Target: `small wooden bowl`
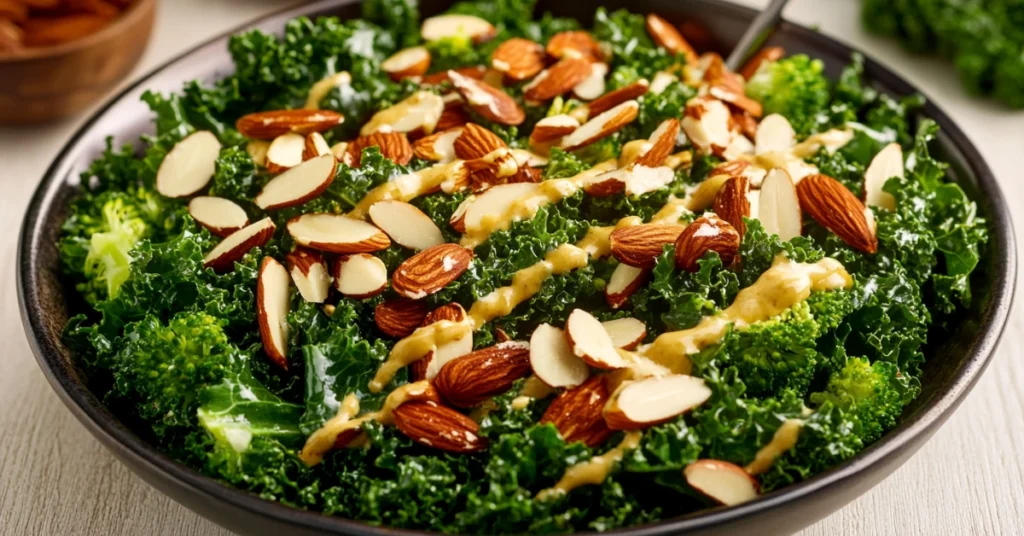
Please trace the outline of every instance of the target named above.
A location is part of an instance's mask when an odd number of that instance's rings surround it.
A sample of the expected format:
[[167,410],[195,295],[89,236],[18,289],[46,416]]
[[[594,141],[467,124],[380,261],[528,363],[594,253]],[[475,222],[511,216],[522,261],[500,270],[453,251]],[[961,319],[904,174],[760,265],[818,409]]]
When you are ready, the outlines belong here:
[[143,53],[152,31],[156,0],[137,0],[118,19],[98,32],[78,40],[56,46],[34,49],[15,56],[0,57],[0,124],[32,124],[64,118],[81,111],[102,97],[132,69]]

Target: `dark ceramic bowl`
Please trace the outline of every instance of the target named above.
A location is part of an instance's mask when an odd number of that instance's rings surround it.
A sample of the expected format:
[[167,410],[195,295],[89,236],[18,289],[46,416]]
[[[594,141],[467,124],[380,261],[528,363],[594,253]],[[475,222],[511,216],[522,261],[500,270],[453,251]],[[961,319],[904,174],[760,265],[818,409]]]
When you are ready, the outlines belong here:
[[[118,143],[133,141],[151,129],[149,110],[138,100],[143,90],[176,91],[189,79],[213,80],[232,69],[224,36],[205,44],[163,66],[112,100],[78,131],[49,168],[29,206],[21,232],[18,263],[19,295],[26,332],[42,369],[55,391],[82,423],[126,465],[153,486],[198,513],[233,531],[248,534],[414,534],[418,532],[374,527],[350,520],[289,508],[231,488],[175,462],[143,441],[116,419],[84,385],[70,353],[59,337],[68,315],[55,244],[69,199],[75,194],[78,175],[103,148],[105,136],[114,135]],[[923,392],[906,410],[898,427],[853,459],[811,479],[735,507],[710,510],[650,525],[618,531],[636,536],[685,532],[699,534],[751,531],[757,534],[787,533],[802,528],[836,510],[875,485],[908,459],[949,417],[982,374],[1000,339],[1012,300],[1016,269],[1014,236],[1005,200],[988,166],[962,131],[934,103],[922,111],[943,127],[935,149],[951,164],[950,174],[979,205],[979,211],[990,223],[991,240],[973,282],[976,293],[973,307],[951,331],[933,333],[922,380]],[[707,29],[697,47],[727,51],[755,14],[752,10],[713,0],[632,0],[627,7],[637,12],[657,12],[676,22],[692,20]],[[787,24],[770,40],[792,53],[804,52],[824,60],[829,74],[836,77],[849,58],[852,49],[812,30]],[[301,15],[358,16],[358,0],[326,0],[270,16],[251,27],[280,32],[286,20]],[[895,74],[869,59],[865,74],[881,91],[904,96],[918,91]],[[593,9],[580,3],[542,1],[540,8],[590,21]],[[440,11],[444,2],[427,0],[422,7],[425,15]],[[625,7],[625,1],[608,2],[610,8]]]

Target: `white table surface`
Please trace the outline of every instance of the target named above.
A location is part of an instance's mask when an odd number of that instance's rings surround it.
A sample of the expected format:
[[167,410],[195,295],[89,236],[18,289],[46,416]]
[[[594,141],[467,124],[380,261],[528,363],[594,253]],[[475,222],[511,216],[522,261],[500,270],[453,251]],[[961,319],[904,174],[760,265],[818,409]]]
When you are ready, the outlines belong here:
[[[0,474],[0,535],[225,535],[229,533],[155,491],[123,467],[63,407],[39,371],[23,334],[15,290],[15,241],[25,206],[43,170],[84,116],[41,128],[0,128],[0,222],[7,231],[0,235],[0,343]],[[1024,353],[1015,340],[1024,330],[1022,318],[1014,312],[1002,345],[988,371],[958,411],[921,451],[892,476],[854,502],[801,533],[806,535],[967,534],[1024,534]],[[852,44],[903,74],[949,112],[979,147],[999,179],[1019,225],[1024,220],[1020,181],[1024,181],[1024,112],[1010,112],[994,103],[965,96],[948,63],[907,54],[891,41],[869,38],[859,24],[859,3],[854,0],[792,0],[785,16]],[[288,3],[282,0],[164,0],[160,5],[154,37],[134,75],[138,76],[192,45]],[[748,5],[763,6],[767,0],[740,0]]]

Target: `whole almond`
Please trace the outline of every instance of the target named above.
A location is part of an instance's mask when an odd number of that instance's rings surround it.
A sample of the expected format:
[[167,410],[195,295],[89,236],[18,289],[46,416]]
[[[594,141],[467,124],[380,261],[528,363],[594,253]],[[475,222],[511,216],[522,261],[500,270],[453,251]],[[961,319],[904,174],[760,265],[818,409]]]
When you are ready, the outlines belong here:
[[487,440],[479,436],[479,425],[468,417],[452,409],[431,401],[414,401],[401,404],[393,412],[395,426],[405,435],[416,442],[429,447],[453,453],[472,453],[484,450],[487,445]]
[[399,300],[386,301],[377,305],[374,312],[375,323],[380,331],[392,337],[401,338],[407,337],[421,325],[427,314],[427,305],[421,301],[406,299],[397,299]]
[[479,80],[464,76],[454,71],[449,71],[449,77],[456,89],[471,109],[488,120],[505,125],[520,125],[525,119],[525,113],[516,101],[508,94]]
[[468,123],[471,119],[469,115],[461,105],[456,106],[446,107],[441,114],[435,129],[437,131],[443,131],[462,126]]
[[413,299],[419,299],[439,291],[462,275],[468,268],[474,256],[471,251],[456,244],[447,243],[431,247],[412,256],[399,265],[392,276],[392,288],[402,296]]
[[412,160],[413,150],[405,133],[395,132],[376,132],[371,134],[358,137],[347,145],[346,149],[345,162],[354,167],[359,167],[361,163],[361,154],[363,149],[374,146],[378,147],[382,155],[400,165],[406,165]]
[[649,82],[645,79],[641,79],[621,88],[608,92],[587,104],[588,113],[590,117],[594,117],[625,102],[635,99],[647,93],[650,86]]
[[683,229],[682,226],[670,224],[645,224],[616,229],[610,234],[611,252],[621,263],[640,268],[649,268],[654,266],[666,245],[675,243]]
[[863,203],[844,186],[835,179],[823,174],[815,174],[803,178],[796,186],[800,207],[819,223],[855,249],[872,254],[877,252],[877,238],[868,223]]
[[509,149],[499,148],[483,157],[473,160],[467,160],[464,165],[468,172],[471,189],[475,192],[480,192],[492,186],[514,182],[533,182],[529,177],[516,179],[519,172],[519,163]]
[[491,131],[474,123],[467,123],[464,127],[462,133],[455,141],[454,145],[455,155],[459,158],[465,160],[470,160],[482,158],[497,149],[508,146],[503,140]]
[[[420,327],[425,327],[437,322],[444,320],[456,322],[464,321],[466,313],[463,307],[457,303],[452,303],[437,308],[427,314],[424,318]],[[410,377],[415,381],[426,379],[427,375],[427,371],[433,356],[433,350],[410,365]],[[424,303],[419,300],[414,303]]]
[[509,390],[515,381],[529,374],[531,369],[529,359],[529,345],[521,342],[510,341],[476,351],[450,361],[443,366],[433,380],[434,385],[444,400],[455,407],[470,408],[489,398],[503,393]]
[[674,53],[680,54],[684,55],[688,64],[695,65],[698,63],[698,58],[694,49],[674,26],[662,17],[654,14],[648,14],[646,20],[646,27],[648,32],[654,41],[660,46]]
[[564,391],[556,397],[540,419],[540,424],[549,423],[554,425],[566,443],[581,441],[589,447],[595,447],[603,443],[614,433],[606,424],[603,414],[603,410],[610,397],[605,376],[599,375],[590,378],[582,384]]
[[745,227],[744,218],[751,215],[751,205],[747,195],[749,191],[749,180],[743,176],[733,176],[721,187],[716,195],[714,205],[714,212],[736,230],[741,238],[745,233]]
[[785,52],[784,48],[776,46],[769,46],[761,49],[742,66],[738,73],[745,79],[749,81],[760,67],[762,63],[766,61],[771,62],[777,61],[785,56]]
[[281,135],[291,132],[299,133],[304,135],[313,132],[323,132],[339,125],[345,120],[342,114],[328,110],[313,110],[298,109],[294,110],[279,110],[253,113],[241,117],[236,123],[236,129],[244,136],[255,139],[272,140]]
[[545,65],[544,58],[544,48],[539,44],[524,38],[513,38],[504,42],[496,48],[492,54],[492,67],[501,72],[510,80],[518,82],[530,79],[542,71]]
[[589,59],[593,61],[600,61],[603,56],[600,43],[586,31],[578,30],[560,32],[551,37],[546,47],[546,52],[554,58],[562,58],[567,57]]
[[724,267],[730,265],[738,252],[740,244],[740,234],[729,223],[715,216],[704,216],[694,221],[681,232],[675,244],[675,261],[677,267],[694,273],[699,270],[698,261],[709,251],[715,251],[721,259]]
[[537,76],[534,80],[524,88],[523,96],[527,101],[542,102],[564,94],[570,91],[591,73],[591,62],[586,59],[571,57],[564,57],[551,67]]

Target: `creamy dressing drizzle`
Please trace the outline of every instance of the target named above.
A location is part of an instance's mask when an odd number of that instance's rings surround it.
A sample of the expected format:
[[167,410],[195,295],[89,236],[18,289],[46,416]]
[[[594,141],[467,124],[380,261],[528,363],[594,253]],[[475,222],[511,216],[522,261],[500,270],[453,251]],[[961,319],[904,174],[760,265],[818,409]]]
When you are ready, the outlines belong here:
[[460,339],[464,336],[470,334],[473,329],[473,324],[468,318],[458,322],[444,320],[416,329],[413,333],[397,342],[390,352],[387,359],[381,365],[369,385],[369,390],[374,393],[379,393],[393,379],[395,374],[404,367],[422,358],[428,353],[435,351],[439,346]]
[[347,215],[353,218],[365,219],[369,209],[374,203],[384,200],[393,200],[410,201],[416,198],[441,188],[444,182],[465,173],[463,160],[456,160],[449,163],[437,164],[419,171],[405,175],[399,176],[371,190]]
[[526,408],[532,400],[546,398],[554,392],[554,388],[549,386],[535,376],[531,376],[527,378],[522,387],[518,396],[512,401],[511,406],[513,410],[521,410]]
[[753,461],[743,469],[749,474],[754,475],[763,473],[770,469],[773,463],[788,450],[794,447],[804,424],[804,420],[796,419],[787,419],[775,433],[771,441],[758,450]]
[[594,457],[587,461],[576,464],[566,470],[562,477],[553,487],[540,491],[536,496],[536,500],[548,500],[568,493],[581,486],[601,484],[608,476],[616,464],[621,461],[627,451],[634,449],[638,446],[642,435],[640,431],[629,431],[618,445],[604,454]]

